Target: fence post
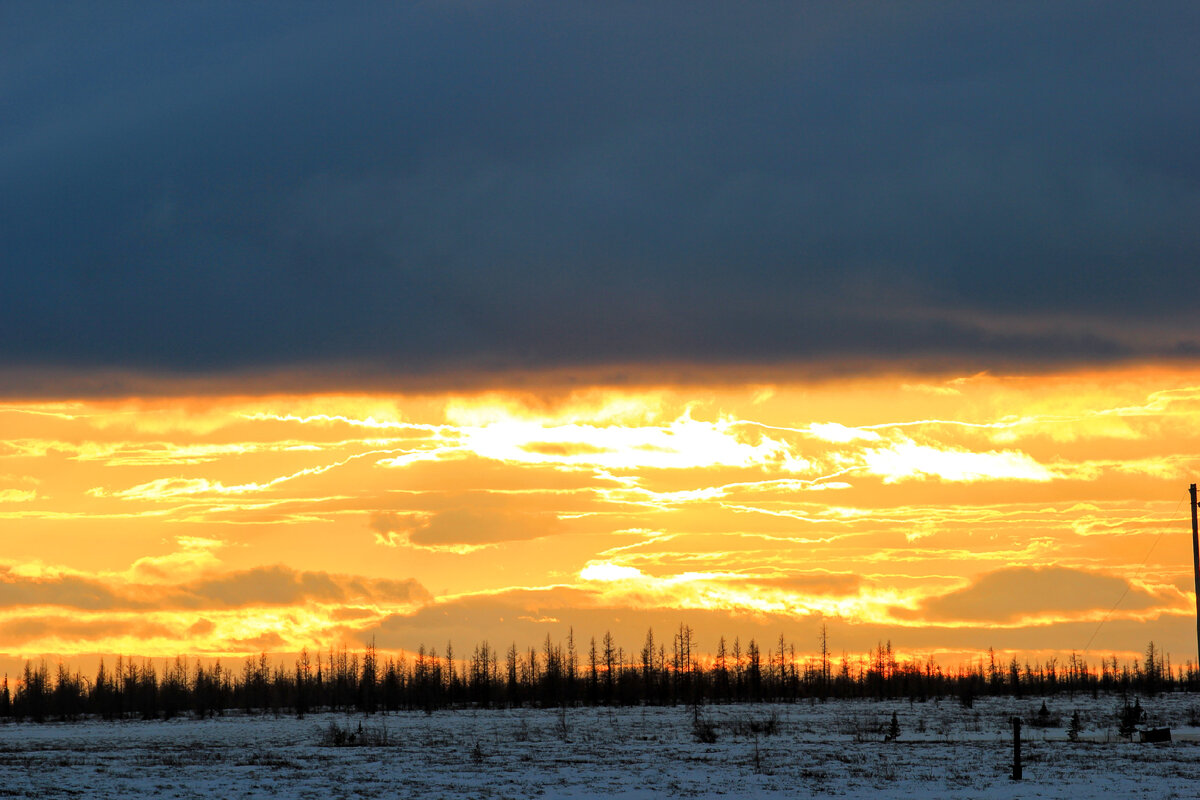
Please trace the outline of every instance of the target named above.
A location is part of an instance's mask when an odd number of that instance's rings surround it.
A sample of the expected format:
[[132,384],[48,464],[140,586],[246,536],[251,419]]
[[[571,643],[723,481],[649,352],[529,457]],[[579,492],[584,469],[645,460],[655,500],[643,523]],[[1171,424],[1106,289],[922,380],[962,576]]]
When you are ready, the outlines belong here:
[[1015,716],[1012,718],[1013,734],[1013,763],[1012,780],[1017,781],[1022,781],[1021,748],[1021,721],[1020,717]]

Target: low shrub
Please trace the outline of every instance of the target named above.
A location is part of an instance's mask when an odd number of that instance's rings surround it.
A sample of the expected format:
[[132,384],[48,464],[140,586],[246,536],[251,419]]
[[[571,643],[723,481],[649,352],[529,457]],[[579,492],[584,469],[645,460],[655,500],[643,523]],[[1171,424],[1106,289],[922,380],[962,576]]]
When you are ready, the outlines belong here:
[[334,720],[330,722],[322,734],[321,745],[335,747],[366,746],[379,747],[391,745],[390,736],[386,725],[382,724],[376,726],[364,727],[360,721],[356,728],[344,727]]
[[714,744],[717,740],[718,736],[716,723],[710,719],[697,714],[693,719],[692,734],[695,740],[700,743],[709,744]]
[[779,732],[779,721],[778,714],[772,711],[768,716],[758,718],[749,716],[731,721],[728,725],[730,732],[736,735],[743,736],[752,734],[775,735]]

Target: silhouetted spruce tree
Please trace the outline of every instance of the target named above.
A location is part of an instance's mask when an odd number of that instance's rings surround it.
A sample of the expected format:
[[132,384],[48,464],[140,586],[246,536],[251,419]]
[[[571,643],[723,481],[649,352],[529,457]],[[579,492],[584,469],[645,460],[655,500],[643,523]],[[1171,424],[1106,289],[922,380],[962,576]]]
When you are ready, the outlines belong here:
[[837,677],[834,684],[834,696],[841,698],[845,698],[850,697],[853,690],[853,681],[850,670],[850,660],[847,653],[843,651]]
[[565,703],[569,706],[574,706],[578,699],[579,657],[576,647],[572,626],[568,628],[567,648]]
[[109,684],[109,678],[105,666],[103,658],[100,658],[95,682],[92,686],[88,703],[91,713],[99,714],[104,720],[112,720],[114,711],[111,707],[111,690]]
[[595,637],[590,637],[588,659],[589,674],[588,687],[588,704],[594,706],[599,704],[599,699],[600,695],[599,691],[598,658]]
[[24,666],[23,676],[14,701],[15,715],[18,719],[29,719],[35,722],[45,722],[49,707],[50,680],[47,667],[43,660],[35,669],[28,660]]
[[222,668],[219,658],[208,672],[211,695],[208,707],[211,715],[222,715],[228,709],[234,707],[233,675],[231,671]]
[[428,649],[423,662],[422,676],[419,687],[422,700],[421,707],[426,713],[430,713],[441,705],[442,689],[442,670],[436,647]]
[[618,647],[617,651],[618,673],[618,687],[617,702],[624,706],[634,705],[643,702],[639,670],[633,659],[632,651],[627,655],[623,647]]
[[444,660],[444,673],[442,685],[444,689],[443,695],[440,699],[439,705],[453,705],[456,701],[459,693],[458,681],[455,664],[453,658],[453,647],[452,642],[448,640]]
[[1127,696],[1118,710],[1118,730],[1119,734],[1128,738],[1135,732],[1137,725],[1141,723],[1146,713],[1140,705],[1140,699],[1136,698],[1133,706],[1129,705]]
[[294,710],[298,719],[303,717],[309,712],[311,704],[310,690],[311,676],[311,662],[307,648],[303,648],[295,663],[294,692]]
[[800,678],[798,670],[794,643],[790,643],[789,648],[788,691],[788,697],[789,701],[794,702],[800,697]]
[[646,704],[654,704],[657,700],[655,689],[655,672],[654,668],[655,650],[654,634],[652,628],[648,628],[645,640],[640,652],[642,693]]
[[756,642],[752,637],[747,646],[747,684],[748,698],[753,702],[762,702],[762,676],[760,651]]
[[376,712],[378,703],[377,698],[377,656],[373,637],[371,641],[367,646],[362,661],[361,674],[358,683],[358,693],[357,706],[359,710],[368,715]]
[[1013,697],[1020,698],[1022,694],[1021,671],[1019,662],[1017,657],[1014,653],[1009,665],[1009,692]]
[[184,711],[189,705],[189,682],[186,664],[181,657],[176,657],[172,666],[164,666],[163,677],[159,687],[159,707],[164,718],[170,720]]
[[1082,730],[1082,724],[1080,715],[1078,709],[1074,709],[1067,732],[1068,738],[1071,742],[1078,742],[1080,734]]
[[730,699],[730,685],[727,661],[728,657],[725,638],[722,634],[719,639],[714,667],[715,671],[714,680],[714,699],[727,703]]
[[471,702],[482,707],[490,707],[492,703],[492,691],[490,675],[490,645],[486,640],[476,645],[470,663],[468,675],[468,691]]
[[1145,656],[1145,664],[1142,677],[1143,693],[1148,696],[1156,695],[1160,689],[1163,671],[1161,661],[1162,655],[1151,639],[1146,647]]
[[72,674],[65,663],[60,661],[57,666],[56,680],[51,695],[52,715],[59,720],[76,720],[83,712],[85,707],[86,691],[83,678],[77,673]]
[[611,632],[606,631],[603,641],[604,650],[603,655],[605,671],[603,685],[603,699],[604,705],[612,705],[615,697],[615,650]]
[[734,697],[733,699],[740,702],[746,698],[745,675],[743,660],[743,656],[740,643],[740,637],[735,636],[732,654],[734,665]]
[[536,691],[540,678],[540,672],[536,649],[530,646],[526,651],[524,656],[519,662],[519,679],[520,685],[524,690],[522,694],[524,700],[532,704],[536,702]]
[[144,720],[150,720],[159,718],[157,673],[151,661],[145,659],[142,665],[137,671],[136,696],[136,713]]
[[242,678],[239,690],[242,700],[241,704],[244,712],[248,714],[252,712],[256,709],[256,698],[254,694],[253,688],[255,681],[255,663],[252,658],[248,658],[243,662]]
[[551,636],[547,633],[543,643],[542,659],[544,666],[539,683],[538,702],[541,707],[548,708],[563,704],[563,674],[561,649],[557,648],[552,641]]
[[1052,657],[1047,660],[1044,671],[1043,691],[1050,694],[1055,694],[1059,691],[1058,668],[1057,658]]
[[390,712],[398,712],[403,706],[404,684],[403,663],[398,663],[394,658],[389,658],[385,666],[381,690],[384,708]]
[[215,696],[217,690],[212,676],[202,663],[198,662],[195,667],[193,682],[190,690],[189,705],[194,716],[199,719],[204,719],[214,715],[217,703]]
[[119,714],[123,718],[127,718],[135,714],[135,703],[137,683],[137,671],[132,659],[124,659],[119,655],[114,670],[114,677],[118,686],[120,706]]
[[511,708],[520,705],[520,695],[518,681],[518,653],[515,641],[506,653],[505,667],[506,673],[506,703]]
[[900,728],[898,720],[897,713],[893,710],[887,734],[886,735],[885,740],[891,742],[898,740],[900,733]]
[[826,623],[822,622],[821,630],[819,640],[820,664],[820,673],[818,690],[817,694],[823,701],[829,696],[831,678],[830,659],[830,652],[828,648],[828,632]]

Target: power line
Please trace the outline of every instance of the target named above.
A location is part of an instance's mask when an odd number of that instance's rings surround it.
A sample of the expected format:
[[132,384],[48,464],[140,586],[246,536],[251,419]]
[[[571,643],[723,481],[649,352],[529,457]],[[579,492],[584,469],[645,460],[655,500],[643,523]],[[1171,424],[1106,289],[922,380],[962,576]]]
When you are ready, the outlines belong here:
[[[1083,654],[1089,652],[1090,646],[1104,625],[1120,605],[1131,590],[1133,581],[1127,581],[1125,589],[1117,601],[1101,621],[1083,648]],[[1138,580],[1143,572],[1153,551],[1166,533],[1165,528],[1153,542],[1141,564],[1138,571],[1133,580]],[[1179,510],[1187,496],[1185,495],[1181,500],[1172,516],[1177,515]]]

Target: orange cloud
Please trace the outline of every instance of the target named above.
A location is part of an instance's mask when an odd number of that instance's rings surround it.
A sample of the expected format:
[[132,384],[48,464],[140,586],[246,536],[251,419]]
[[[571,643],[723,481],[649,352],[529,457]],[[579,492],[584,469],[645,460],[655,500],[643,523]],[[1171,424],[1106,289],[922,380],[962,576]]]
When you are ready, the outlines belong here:
[[1059,567],[1021,567],[995,571],[981,576],[965,587],[923,600],[918,609],[905,616],[937,623],[966,621],[977,622],[1040,624],[1067,619],[1087,619],[1105,615],[1119,603],[1122,613],[1177,612],[1185,609],[1186,598],[1172,587],[1160,587],[1153,590],[1113,575]]
[[394,546],[402,542],[417,547],[432,549],[476,548],[511,541],[542,538],[560,532],[563,527],[553,514],[489,509],[452,508],[426,515],[375,514],[371,517],[370,527],[375,531],[378,543]]
[[415,580],[378,579],[310,571],[298,571],[282,565],[230,572],[176,584],[142,583],[117,578],[62,574],[32,577],[15,572],[10,568],[0,567],[0,608],[49,607],[74,608],[92,611],[152,609],[156,610],[205,609],[225,609],[258,606],[284,606],[311,603],[333,604],[372,603],[387,606],[420,604],[431,599],[429,593]]

